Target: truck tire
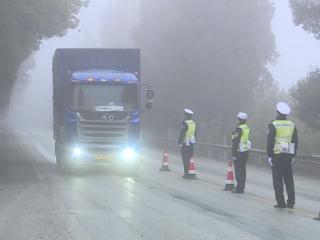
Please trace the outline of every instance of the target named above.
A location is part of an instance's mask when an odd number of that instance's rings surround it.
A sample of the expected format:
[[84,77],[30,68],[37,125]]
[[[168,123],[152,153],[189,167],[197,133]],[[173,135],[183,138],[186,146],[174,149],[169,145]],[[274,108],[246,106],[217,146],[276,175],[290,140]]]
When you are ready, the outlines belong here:
[[71,166],[66,157],[65,151],[62,145],[57,141],[56,140],[55,147],[56,162],[59,170],[64,173],[71,173],[72,171],[72,170]]

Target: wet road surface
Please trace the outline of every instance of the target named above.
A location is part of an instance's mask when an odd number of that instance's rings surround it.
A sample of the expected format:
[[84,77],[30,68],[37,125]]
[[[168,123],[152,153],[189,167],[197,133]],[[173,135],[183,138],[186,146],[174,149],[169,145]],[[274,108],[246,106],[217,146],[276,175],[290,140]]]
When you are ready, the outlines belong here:
[[62,239],[82,240],[131,239],[195,239],[199,240],[206,239],[248,239],[320,239],[320,222],[312,220],[320,209],[320,195],[319,180],[301,176],[296,176],[297,205],[295,209],[273,209],[274,197],[270,170],[249,166],[246,193],[238,195],[223,191],[227,163],[204,158],[196,159],[196,163],[198,180],[186,180],[182,178],[182,165],[178,155],[169,153],[170,172],[160,172],[161,158],[161,151],[148,148],[144,150],[143,162],[137,177],[132,178],[113,173],[110,169],[99,166],[89,166],[77,174],[68,175],[60,173],[57,169],[55,163],[52,135],[50,131],[35,129],[0,130],[0,240]]

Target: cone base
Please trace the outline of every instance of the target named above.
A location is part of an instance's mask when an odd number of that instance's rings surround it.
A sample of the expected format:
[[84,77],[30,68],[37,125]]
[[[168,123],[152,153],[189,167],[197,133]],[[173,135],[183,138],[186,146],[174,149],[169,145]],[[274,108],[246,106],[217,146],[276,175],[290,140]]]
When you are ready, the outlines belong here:
[[235,189],[235,185],[233,184],[226,184],[224,189],[221,190],[226,191],[231,191]]
[[190,174],[186,176],[186,179],[197,179],[196,174]]
[[169,166],[162,166],[159,171],[170,171]]

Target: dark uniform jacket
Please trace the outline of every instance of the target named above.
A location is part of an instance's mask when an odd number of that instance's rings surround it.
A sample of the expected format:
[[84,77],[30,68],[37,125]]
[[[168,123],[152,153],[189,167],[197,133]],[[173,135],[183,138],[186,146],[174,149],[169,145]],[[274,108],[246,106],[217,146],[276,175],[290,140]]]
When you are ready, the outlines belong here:
[[[276,129],[272,122],[270,122],[268,126],[269,131],[268,129],[267,142],[267,153],[268,157],[272,158],[274,155],[274,151],[275,139]],[[292,143],[296,144],[295,145],[295,153],[293,156],[293,158],[296,154],[297,152],[298,142],[298,138],[297,129],[295,126],[292,139]],[[280,115],[275,119],[278,120],[287,120],[286,116]],[[287,153],[286,155],[288,155]]]

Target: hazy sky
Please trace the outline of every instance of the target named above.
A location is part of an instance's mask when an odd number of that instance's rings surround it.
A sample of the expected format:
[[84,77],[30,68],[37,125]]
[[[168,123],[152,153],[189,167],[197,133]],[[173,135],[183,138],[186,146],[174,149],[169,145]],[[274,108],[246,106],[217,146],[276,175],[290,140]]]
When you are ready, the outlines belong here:
[[[302,77],[306,75],[310,68],[320,64],[320,41],[315,40],[312,34],[306,33],[301,27],[297,27],[293,24],[291,12],[288,4],[288,0],[274,0],[276,8],[275,16],[272,25],[276,39],[277,48],[280,55],[277,65],[270,67],[275,79],[282,88],[289,88]],[[113,0],[92,0],[88,8],[82,10],[79,16],[81,21],[77,30],[72,30],[64,37],[60,39],[56,38],[48,40],[43,43],[40,51],[35,55],[38,63],[33,73],[34,79],[38,79],[37,75],[45,68],[47,63],[51,62],[51,58],[54,50],[59,47],[99,47],[106,44],[101,42],[99,32],[104,28],[114,32],[116,28],[112,25],[108,27],[108,14],[110,15],[110,9],[117,10]],[[128,6],[128,2],[136,2],[136,0],[121,0],[127,2],[124,6]],[[117,18],[117,15],[111,15],[109,17],[113,17]],[[125,36],[120,34],[121,38]],[[120,17],[118,21],[122,21]],[[126,14],[128,17],[130,14]]]
[[[124,29],[128,31],[131,25],[137,20],[137,16],[132,9],[137,7],[137,0],[120,0],[128,9],[118,8],[115,0],[91,0],[89,7],[82,10],[79,15],[80,20],[80,24],[78,28],[74,30],[70,30],[67,35],[62,38],[55,38],[47,40],[43,42],[39,51],[34,54],[36,66],[31,72],[31,78],[28,86],[23,94],[19,93],[19,98],[14,98],[15,102],[13,112],[20,112],[24,109],[30,107],[30,103],[37,103],[32,105],[33,111],[41,111],[51,116],[52,78],[51,66],[52,58],[55,49],[64,47],[132,47],[133,42],[129,38],[130,32],[119,32],[118,29]],[[275,79],[281,88],[289,89],[297,81],[307,74],[310,68],[320,64],[320,41],[315,40],[313,36],[303,31],[301,27],[297,27],[293,24],[291,12],[288,6],[288,0],[274,0],[276,8],[275,16],[272,24],[276,39],[276,44],[280,55],[278,62],[275,66],[270,67]],[[101,42],[101,34],[103,34],[105,40]],[[117,25],[114,25],[114,19],[117,19]],[[120,23],[122,27],[117,27]],[[119,46],[115,44],[120,42]],[[112,36],[116,36],[114,40]]]
[[274,33],[276,37],[276,44],[280,55],[277,65],[271,68],[275,79],[282,88],[289,88],[302,77],[306,75],[310,68],[317,65],[320,66],[320,41],[315,40],[312,34],[308,34],[300,27],[295,26],[292,20],[292,16],[291,11],[288,5],[289,0],[274,0],[276,8],[275,16],[272,25]]

